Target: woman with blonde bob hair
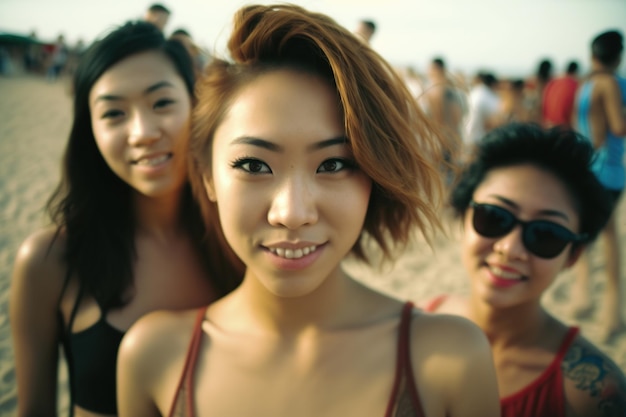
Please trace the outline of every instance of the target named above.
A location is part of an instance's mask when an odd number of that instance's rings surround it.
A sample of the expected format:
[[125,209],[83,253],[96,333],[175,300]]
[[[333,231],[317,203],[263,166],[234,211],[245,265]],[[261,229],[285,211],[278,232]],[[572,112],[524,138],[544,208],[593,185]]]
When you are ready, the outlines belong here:
[[328,17],[292,5],[246,6],[236,13],[229,48],[233,61],[214,60],[199,87],[190,147],[191,179],[196,197],[201,201],[209,229],[218,230],[247,268],[243,282],[234,292],[206,308],[184,312],[159,312],[147,316],[133,327],[122,343],[118,364],[119,416],[285,416],[498,416],[498,397],[494,368],[486,338],[472,323],[459,317],[426,315],[406,303],[366,287],[341,270],[341,261],[351,254],[367,261],[362,238],[371,237],[388,260],[397,248],[406,244],[416,226],[428,237],[438,226],[435,202],[442,189],[436,161],[441,150],[432,129],[392,68],[373,50]]

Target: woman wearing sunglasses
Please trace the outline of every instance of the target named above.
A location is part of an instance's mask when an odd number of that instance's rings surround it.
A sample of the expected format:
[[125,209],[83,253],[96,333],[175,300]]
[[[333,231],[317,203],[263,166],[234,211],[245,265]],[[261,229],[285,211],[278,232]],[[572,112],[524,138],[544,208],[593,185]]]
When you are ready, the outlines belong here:
[[465,169],[451,194],[451,204],[463,223],[462,258],[470,279],[470,294],[468,298],[440,297],[430,302],[426,310],[461,315],[475,322],[489,337],[496,366],[503,417],[614,416],[626,416],[626,383],[623,374],[609,358],[580,335],[577,328],[569,327],[548,313],[541,304],[541,296],[561,272],[575,263],[585,246],[595,238],[606,222],[611,212],[610,199],[589,168],[593,150],[588,141],[571,132],[545,130],[533,125],[512,124],[492,131],[480,142],[474,159]]

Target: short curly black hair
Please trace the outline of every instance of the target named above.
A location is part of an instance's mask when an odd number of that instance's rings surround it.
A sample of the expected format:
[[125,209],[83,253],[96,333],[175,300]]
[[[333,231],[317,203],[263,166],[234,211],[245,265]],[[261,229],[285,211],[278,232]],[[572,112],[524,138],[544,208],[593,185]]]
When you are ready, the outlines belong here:
[[451,192],[450,203],[457,215],[462,216],[469,206],[476,188],[482,183],[487,173],[496,168],[525,164],[531,164],[550,172],[563,182],[573,199],[580,217],[580,233],[588,236],[587,243],[593,241],[604,227],[610,216],[613,208],[613,200],[609,193],[599,182],[590,167],[594,156],[594,150],[589,140],[573,131],[565,130],[561,128],[544,129],[537,125],[526,123],[512,123],[490,131],[478,144],[473,159],[460,174],[459,180]]

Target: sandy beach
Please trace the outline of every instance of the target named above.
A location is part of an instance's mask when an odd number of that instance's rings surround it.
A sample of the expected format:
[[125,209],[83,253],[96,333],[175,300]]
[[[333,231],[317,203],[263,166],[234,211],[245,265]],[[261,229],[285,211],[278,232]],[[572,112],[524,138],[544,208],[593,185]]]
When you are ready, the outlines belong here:
[[[8,313],[8,305],[12,264],[19,244],[29,234],[47,223],[42,208],[59,180],[60,161],[70,126],[71,105],[66,82],[47,83],[44,78],[25,76],[0,79],[0,344],[0,416],[14,416],[17,402],[14,361]],[[395,267],[373,268],[349,260],[345,266],[350,273],[372,286],[399,297],[419,302],[443,293],[462,293],[467,291],[467,281],[460,259],[458,226],[452,224],[449,237],[439,236],[434,240],[432,250],[420,237],[400,255]],[[567,323],[580,325],[583,334],[614,359],[622,369],[626,369],[626,333],[622,333],[609,344],[600,343],[597,310],[584,320],[576,321],[567,312],[573,275],[570,271],[562,274],[545,297],[544,302],[548,309]],[[592,266],[593,300],[597,305],[605,281],[601,246],[600,242],[594,246],[591,259]],[[622,199],[618,214],[622,249],[626,251],[626,199]],[[60,406],[63,416],[67,403],[67,393],[61,383]],[[66,380],[66,372],[60,372],[60,380]],[[375,265],[380,258],[374,252],[373,258]],[[626,275],[626,266],[622,274]]]

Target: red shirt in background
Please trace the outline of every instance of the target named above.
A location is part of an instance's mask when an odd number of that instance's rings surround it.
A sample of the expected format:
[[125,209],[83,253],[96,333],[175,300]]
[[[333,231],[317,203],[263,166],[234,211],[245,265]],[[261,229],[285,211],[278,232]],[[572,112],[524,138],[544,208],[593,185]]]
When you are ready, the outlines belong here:
[[578,85],[578,80],[571,76],[565,76],[551,80],[548,84],[543,92],[542,105],[542,121],[545,127],[551,127],[561,125],[568,128],[572,128],[572,124],[571,119],[576,92]]

